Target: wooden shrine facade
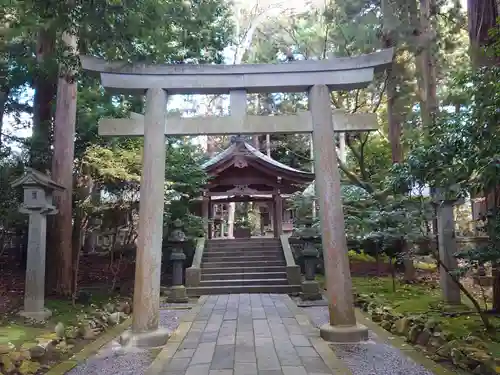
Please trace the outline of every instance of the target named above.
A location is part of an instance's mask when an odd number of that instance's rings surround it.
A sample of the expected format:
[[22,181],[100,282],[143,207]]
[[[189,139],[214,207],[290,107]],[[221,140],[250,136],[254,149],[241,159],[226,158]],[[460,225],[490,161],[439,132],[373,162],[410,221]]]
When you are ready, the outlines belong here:
[[[302,190],[314,180],[314,174],[292,168],[273,159],[262,153],[244,140],[242,136],[234,136],[229,147],[208,161],[202,166],[210,178],[208,184],[205,186],[201,212],[206,224],[206,229],[210,237],[214,236],[219,237],[225,233],[220,224],[221,218],[226,212],[225,208],[229,204],[235,202],[256,202],[260,210],[261,230],[265,224],[272,223],[273,232],[275,237],[279,237],[283,232],[283,219],[286,212],[283,201],[285,197]],[[227,224],[228,237],[233,239],[234,225],[234,218],[229,217]],[[215,231],[214,224],[219,222],[218,231]]]

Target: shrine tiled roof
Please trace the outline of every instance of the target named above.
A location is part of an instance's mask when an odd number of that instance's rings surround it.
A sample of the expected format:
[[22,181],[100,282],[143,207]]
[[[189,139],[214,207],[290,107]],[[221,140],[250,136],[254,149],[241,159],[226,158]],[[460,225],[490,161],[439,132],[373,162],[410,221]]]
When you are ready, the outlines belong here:
[[215,165],[234,156],[235,154],[242,153],[256,158],[267,164],[276,168],[306,177],[314,178],[314,173],[304,171],[293,168],[273,159],[260,151],[239,137],[234,137],[230,146],[203,164],[202,168],[206,170]]

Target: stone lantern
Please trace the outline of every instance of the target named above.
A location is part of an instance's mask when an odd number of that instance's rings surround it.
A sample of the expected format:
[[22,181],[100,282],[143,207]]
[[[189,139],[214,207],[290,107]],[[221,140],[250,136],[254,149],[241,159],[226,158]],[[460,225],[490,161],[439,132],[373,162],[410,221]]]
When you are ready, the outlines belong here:
[[10,185],[14,188],[21,186],[24,191],[24,199],[18,211],[29,215],[29,224],[27,258],[26,273],[24,306],[24,310],[19,315],[36,320],[42,321],[51,316],[51,312],[44,307],[44,301],[46,242],[46,216],[56,214],[57,210],[52,201],[52,195],[55,190],[64,190],[64,187],[54,182],[46,175],[31,168],[27,168],[25,174]]
[[301,299],[306,300],[319,300],[323,298],[320,291],[318,282],[315,280],[315,276],[319,253],[315,245],[318,237],[313,229],[308,227],[301,231],[300,236],[301,240],[304,241],[304,246],[302,254],[304,260],[305,274],[305,278],[301,285],[302,289],[301,295]]
[[170,259],[172,262],[173,267],[172,274],[172,286],[166,302],[173,303],[184,303],[188,302],[188,299],[185,286],[183,284],[183,274],[184,268],[183,266],[186,256],[183,251],[184,244],[186,243],[186,236],[182,229],[183,224],[181,220],[178,219],[173,222],[175,228],[169,236],[168,241],[173,247]]

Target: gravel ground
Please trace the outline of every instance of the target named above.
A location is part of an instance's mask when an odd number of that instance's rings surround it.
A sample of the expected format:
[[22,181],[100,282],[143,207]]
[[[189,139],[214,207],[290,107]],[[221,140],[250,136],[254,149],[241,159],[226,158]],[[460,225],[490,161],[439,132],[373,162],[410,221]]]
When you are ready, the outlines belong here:
[[[152,362],[154,358],[149,351],[135,348],[123,350],[117,340],[113,340],[100,349],[98,353],[78,365],[67,373],[67,375],[143,375],[148,367]],[[181,317],[187,310],[160,310],[160,327],[167,328],[173,331],[177,328]]]
[[[370,330],[368,342],[357,344],[337,344],[331,345],[338,357],[347,365],[354,375],[434,375],[429,371],[406,356],[399,350],[383,342]],[[328,322],[328,307],[322,306],[307,307],[302,309],[309,315],[316,328]]]

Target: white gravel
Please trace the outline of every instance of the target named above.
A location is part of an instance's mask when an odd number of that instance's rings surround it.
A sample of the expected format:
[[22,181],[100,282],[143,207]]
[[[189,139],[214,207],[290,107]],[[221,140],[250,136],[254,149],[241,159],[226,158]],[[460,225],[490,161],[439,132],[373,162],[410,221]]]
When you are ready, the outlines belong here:
[[[143,375],[154,359],[150,352],[146,350],[135,348],[124,350],[116,339],[115,339],[100,349],[98,353],[78,365],[65,375]],[[180,317],[189,310],[160,310],[160,326],[174,331],[178,326]]]

